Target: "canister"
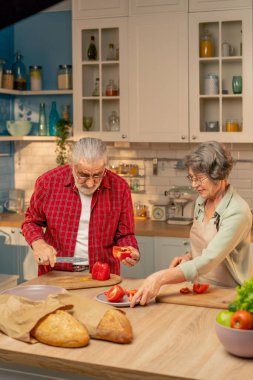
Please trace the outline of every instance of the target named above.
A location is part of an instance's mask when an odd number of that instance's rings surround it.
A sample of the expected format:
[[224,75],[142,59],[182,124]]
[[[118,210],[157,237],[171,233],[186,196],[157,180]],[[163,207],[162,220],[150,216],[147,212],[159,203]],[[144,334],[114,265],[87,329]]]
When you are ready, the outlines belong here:
[[209,73],[211,74],[207,74],[207,75],[204,79],[204,94],[209,95],[215,95],[219,93],[219,79],[217,75],[215,74]]
[[63,90],[67,90],[72,89],[72,65],[63,64],[59,65],[57,76],[58,88],[58,89]]
[[30,87],[31,91],[38,91],[42,90],[42,67],[40,66],[35,65],[29,67],[30,75]]
[[8,69],[7,69],[3,71],[3,76],[2,87],[6,89],[13,89],[14,85],[14,75],[12,70]]

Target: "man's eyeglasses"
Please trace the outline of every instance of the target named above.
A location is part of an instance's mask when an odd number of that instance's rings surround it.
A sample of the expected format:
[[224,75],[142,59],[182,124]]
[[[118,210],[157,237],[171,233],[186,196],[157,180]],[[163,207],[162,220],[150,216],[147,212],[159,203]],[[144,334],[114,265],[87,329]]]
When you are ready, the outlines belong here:
[[197,185],[202,185],[203,182],[207,179],[209,178],[207,176],[203,177],[193,177],[189,175],[187,175],[186,178],[190,183],[191,185],[193,182]]
[[81,175],[76,174],[76,176],[80,183],[84,183],[91,179],[95,182],[97,182],[102,179],[106,172],[106,169],[104,169],[101,173],[93,174],[94,175],[82,173]]

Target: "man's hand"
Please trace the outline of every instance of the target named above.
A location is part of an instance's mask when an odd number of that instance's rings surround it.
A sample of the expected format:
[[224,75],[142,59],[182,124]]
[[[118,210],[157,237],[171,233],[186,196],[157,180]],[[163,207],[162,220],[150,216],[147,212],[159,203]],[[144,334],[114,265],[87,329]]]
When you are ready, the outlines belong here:
[[126,259],[122,260],[122,263],[127,266],[130,267],[134,266],[138,263],[140,259],[140,255],[139,251],[136,248],[129,246],[123,248],[127,248],[130,252],[131,250],[131,257],[127,257]]
[[36,261],[39,265],[49,265],[52,267],[54,267],[56,259],[57,252],[56,251],[53,247],[47,244],[43,239],[38,239],[40,240],[37,240],[32,243],[32,247]]

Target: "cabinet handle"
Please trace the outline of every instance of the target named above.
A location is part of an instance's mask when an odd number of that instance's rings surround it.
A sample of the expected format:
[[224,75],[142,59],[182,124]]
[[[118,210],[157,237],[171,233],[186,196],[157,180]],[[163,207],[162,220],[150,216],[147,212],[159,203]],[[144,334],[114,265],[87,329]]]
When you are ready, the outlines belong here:
[[193,135],[192,138],[192,140],[196,140],[197,138],[197,136]]
[[185,134],[184,136],[183,134],[181,137],[182,140],[185,140],[186,138]]
[[183,244],[184,246],[189,245],[189,242],[188,241],[184,241]]
[[127,135],[126,134],[122,134],[122,138],[125,139],[127,138]]

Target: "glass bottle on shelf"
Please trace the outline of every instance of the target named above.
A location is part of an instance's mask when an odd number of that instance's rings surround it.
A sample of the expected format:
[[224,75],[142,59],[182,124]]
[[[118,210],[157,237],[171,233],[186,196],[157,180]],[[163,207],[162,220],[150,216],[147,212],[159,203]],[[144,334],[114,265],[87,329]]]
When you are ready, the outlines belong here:
[[116,111],[112,111],[109,116],[108,118],[108,122],[109,130],[112,131],[119,131],[120,127],[119,117],[118,116]]
[[39,119],[38,134],[40,136],[46,136],[47,134],[47,123],[46,116],[45,103],[40,103],[39,115]]
[[99,96],[99,78],[96,78],[94,89],[92,95],[93,96]]
[[199,56],[202,58],[213,57],[214,55],[214,48],[213,41],[211,35],[207,29],[206,29],[200,39],[200,49]]
[[57,110],[56,103],[57,102],[53,101],[51,106],[51,110],[49,116],[49,135],[51,136],[55,136],[57,133],[57,124],[59,120],[60,119],[59,114]]
[[111,79],[110,79],[106,87],[106,90],[105,95],[108,96],[118,96],[118,89],[113,80]]
[[115,48],[113,43],[110,43],[108,47],[107,60],[115,60]]
[[88,61],[89,60],[96,60],[97,58],[97,49],[95,43],[95,37],[93,36],[91,36],[90,43],[88,47],[87,54]]
[[23,62],[22,61],[23,56],[22,56],[20,51],[19,50],[16,54],[16,60],[13,65],[12,68],[14,76],[14,89],[24,91],[22,90],[26,90],[27,81],[26,78],[26,68]]
[[33,91],[40,91],[42,88],[42,67],[40,66],[35,65],[29,67],[30,75],[30,90]]

